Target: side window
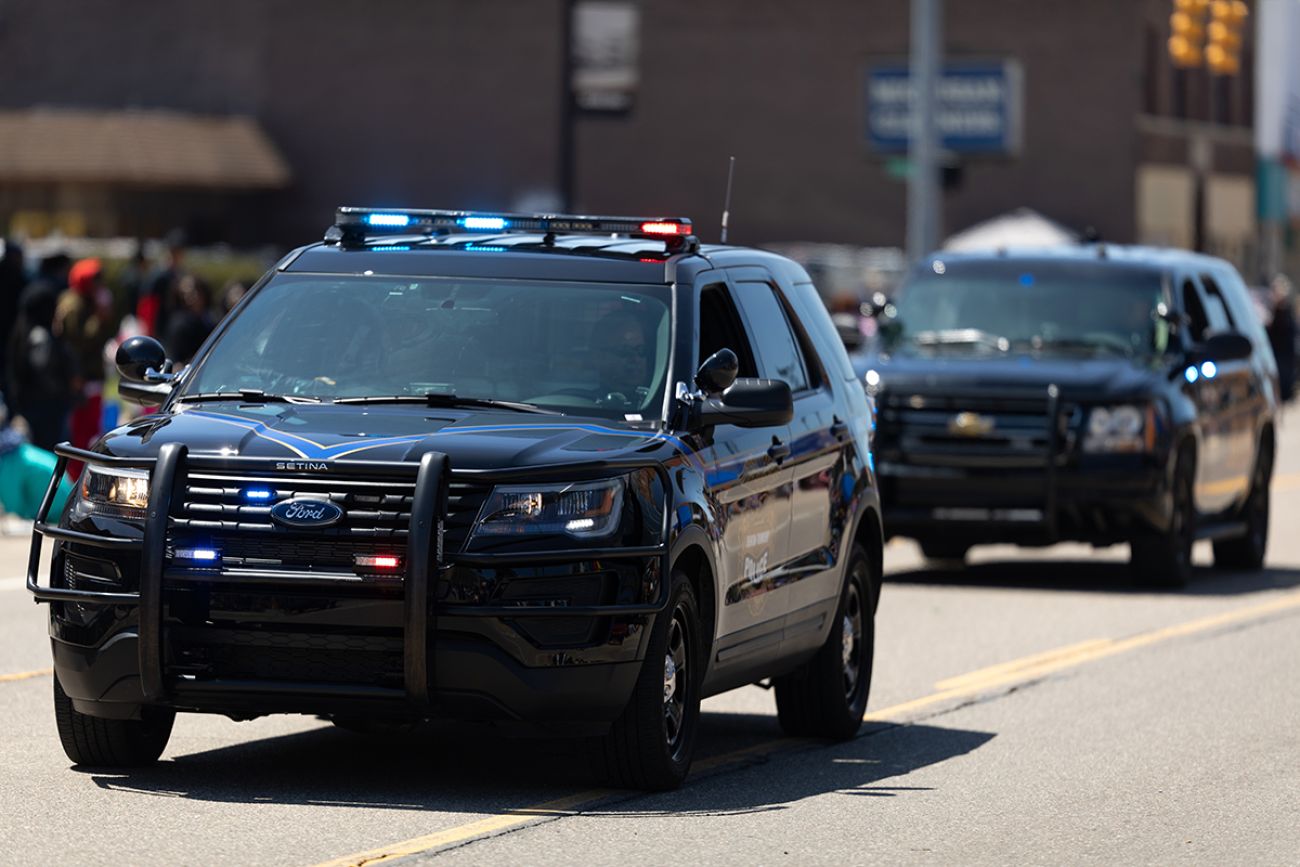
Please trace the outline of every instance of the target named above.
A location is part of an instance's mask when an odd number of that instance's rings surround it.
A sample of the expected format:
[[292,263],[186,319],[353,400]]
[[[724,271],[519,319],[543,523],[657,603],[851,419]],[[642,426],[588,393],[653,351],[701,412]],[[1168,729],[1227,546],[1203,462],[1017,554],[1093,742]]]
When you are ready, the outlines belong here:
[[758,376],[752,352],[738,313],[725,284],[714,284],[704,288],[700,295],[698,365],[720,349],[729,348],[738,355],[740,369],[739,378],[752,378]]
[[818,345],[818,353],[824,362],[831,367],[846,381],[856,381],[856,376],[847,352],[836,328],[832,321],[824,303],[812,283],[797,283],[795,287],[797,295],[792,300],[799,309],[800,318],[816,338]]
[[1234,331],[1242,331],[1237,325],[1225,298],[1215,281],[1208,275],[1201,275],[1201,280],[1205,290],[1209,307],[1221,310],[1226,326],[1221,326]]
[[1208,318],[1195,284],[1190,280],[1184,280],[1181,291],[1183,309],[1188,318],[1188,336],[1193,344],[1204,340],[1205,333],[1210,326]]
[[738,286],[740,303],[749,325],[754,344],[761,350],[763,375],[787,382],[793,393],[809,388],[809,376],[788,317],[772,285],[762,282],[740,282]]

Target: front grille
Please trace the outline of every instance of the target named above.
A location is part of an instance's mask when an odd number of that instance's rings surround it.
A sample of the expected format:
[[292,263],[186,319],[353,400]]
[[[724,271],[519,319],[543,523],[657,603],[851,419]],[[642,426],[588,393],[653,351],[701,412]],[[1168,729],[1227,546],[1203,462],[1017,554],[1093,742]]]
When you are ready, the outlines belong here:
[[282,680],[321,683],[355,683],[400,688],[403,680],[403,645],[401,637],[373,635],[305,633],[277,630],[239,630],[206,627],[174,627],[170,629],[168,668],[171,673],[201,677],[265,680]]
[[[173,507],[167,556],[177,547],[199,545],[220,549],[224,566],[268,567],[291,570],[350,571],[358,554],[405,554],[414,489],[414,482],[370,479],[333,475],[315,478],[263,476],[247,477],[195,472],[187,479],[183,495]],[[455,480],[450,481],[444,541],[448,554],[461,550],[489,489],[487,485]],[[343,509],[346,515],[339,525],[318,530],[287,529],[272,522],[269,512],[275,503],[298,497],[331,501]],[[273,489],[274,503],[252,505],[244,500],[243,491],[253,485]]]
[[[890,394],[882,401],[879,429],[880,448],[892,458],[911,465],[939,467],[1003,469],[1040,469],[1046,466],[1053,439],[1048,396],[1000,397]],[[1060,463],[1072,448],[1079,412],[1075,406],[1062,404],[1056,408],[1056,460]]]

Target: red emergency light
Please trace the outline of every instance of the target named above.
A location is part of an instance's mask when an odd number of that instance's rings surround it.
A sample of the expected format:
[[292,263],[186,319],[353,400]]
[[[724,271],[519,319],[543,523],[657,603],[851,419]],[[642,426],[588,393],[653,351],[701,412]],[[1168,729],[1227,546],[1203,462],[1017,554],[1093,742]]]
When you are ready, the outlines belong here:
[[400,565],[400,558],[394,555],[365,555],[359,554],[355,556],[355,565],[359,567],[388,570],[397,569]]

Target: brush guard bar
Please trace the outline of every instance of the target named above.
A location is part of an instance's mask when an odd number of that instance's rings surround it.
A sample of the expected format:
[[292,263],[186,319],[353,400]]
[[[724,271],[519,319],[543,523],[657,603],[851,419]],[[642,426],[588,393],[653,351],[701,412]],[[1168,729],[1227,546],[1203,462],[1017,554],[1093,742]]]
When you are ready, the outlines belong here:
[[[661,558],[656,599],[648,603],[562,607],[456,606],[455,616],[509,617],[642,616],[660,613],[667,605],[670,589],[669,521],[671,514],[671,481],[666,469],[656,463],[640,460],[506,470],[461,470],[456,475],[487,483],[558,480],[653,468],[660,478],[664,499],[659,545],[612,548],[579,548],[532,552],[446,554],[443,541],[450,467],[446,454],[426,452],[418,462],[338,461],[339,465],[375,478],[415,478],[404,580],[403,645],[404,690],[359,685],[304,683],[289,681],[167,681],[163,657],[163,605],[166,539],[172,503],[188,471],[264,472],[273,459],[190,454],[182,443],[163,444],[156,458],[119,457],[81,449],[66,443],[56,446],[56,466],[34,522],[25,586],[36,602],[136,606],[139,611],[138,650],[142,691],[147,702],[163,702],[174,692],[199,695],[228,690],[243,693],[292,693],[405,700],[419,708],[430,704],[433,618],[430,588],[439,571],[453,565],[500,567],[597,559]],[[118,538],[64,528],[48,520],[58,486],[70,460],[106,467],[150,470],[149,501],[141,538]],[[43,538],[47,538],[105,549],[141,552],[139,591],[128,593],[41,586],[38,577]]]

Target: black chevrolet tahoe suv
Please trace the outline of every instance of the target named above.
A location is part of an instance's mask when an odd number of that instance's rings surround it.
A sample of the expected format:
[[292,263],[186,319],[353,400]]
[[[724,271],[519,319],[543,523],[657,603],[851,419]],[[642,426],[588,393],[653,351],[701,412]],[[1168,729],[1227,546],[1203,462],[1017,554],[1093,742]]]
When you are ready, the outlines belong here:
[[[783,728],[790,733],[845,739],[858,730],[869,692],[883,529],[869,448],[870,402],[805,271],[782,257],[753,250],[699,244],[686,220],[344,209],[322,243],[295,250],[262,279],[218,327],[188,367],[171,373],[159,343],[133,337],[117,353],[125,392],[160,409],[106,434],[90,451],[59,447],[59,477],[69,459],[87,465],[60,521],[37,518],[27,584],[38,600],[49,602],[58,728],[65,752],[76,763],[104,766],[152,763],[165,747],[176,711],[219,713],[241,720],[271,713],[316,713],[344,726],[450,718],[585,737],[599,772],[622,785],[664,789],[681,783],[691,762],[701,698],[771,677]],[[42,536],[55,539],[48,585],[36,580]]]
[[1063,250],[935,255],[917,266],[891,298],[873,302],[878,337],[869,352],[853,357],[878,405],[877,465],[888,534],[915,538],[928,558],[958,564],[973,544],[1000,542],[1036,546],[1071,540],[1103,545],[1129,542],[1135,577],[1156,585],[1180,585],[1189,578],[1193,541],[1212,538],[1216,566],[1258,570],[1264,561],[1278,404],[1276,364],[1238,272],[1226,261],[1184,251],[1084,245]]

